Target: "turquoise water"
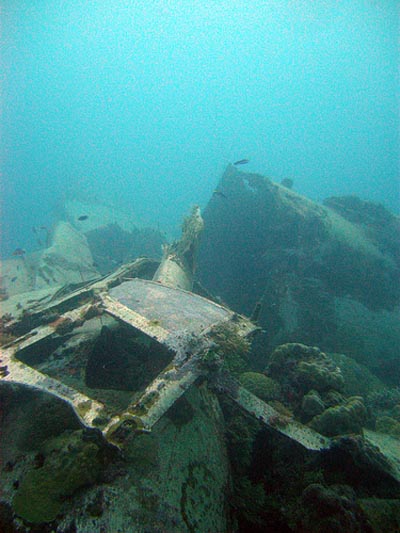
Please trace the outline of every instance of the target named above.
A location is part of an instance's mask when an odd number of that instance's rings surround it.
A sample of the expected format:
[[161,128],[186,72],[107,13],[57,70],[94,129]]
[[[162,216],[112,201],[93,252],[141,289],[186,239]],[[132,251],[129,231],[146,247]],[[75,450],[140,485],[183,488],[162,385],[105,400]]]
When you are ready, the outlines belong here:
[[397,0],[291,1],[122,1],[3,0],[2,5],[2,176],[1,181],[2,255],[7,257],[17,246],[31,250],[36,246],[31,226],[52,224],[60,215],[60,207],[67,196],[111,201],[129,209],[137,223],[158,226],[173,236],[182,218],[194,202],[205,206],[226,164],[241,158],[251,159],[246,168],[275,179],[292,178],[297,191],[317,200],[331,195],[356,194],[366,199],[382,202],[392,210],[399,211],[399,21]]

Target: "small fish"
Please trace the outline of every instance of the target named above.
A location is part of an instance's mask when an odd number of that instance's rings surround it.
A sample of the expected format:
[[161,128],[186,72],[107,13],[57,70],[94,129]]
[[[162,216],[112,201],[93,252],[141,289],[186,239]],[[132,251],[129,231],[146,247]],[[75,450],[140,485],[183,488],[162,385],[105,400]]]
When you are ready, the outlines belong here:
[[213,196],[217,196],[227,199],[227,197],[222,191],[218,190],[214,190],[213,192]]
[[233,163],[233,165],[241,165],[249,163],[250,160],[248,159],[243,159],[239,160]]
[[285,178],[281,180],[281,185],[289,189],[292,189],[293,185],[293,180],[289,178]]
[[15,256],[24,256],[26,252],[24,249],[20,248],[16,248],[13,253],[12,255]]
[[34,225],[32,228],[33,233],[36,234],[37,234],[37,229]]
[[260,301],[256,302],[256,303],[252,313],[251,316],[250,320],[255,323],[257,323],[259,318],[262,307],[262,302]]
[[84,221],[88,219],[89,218],[88,215],[82,215],[78,217],[79,222],[80,221]]
[[13,283],[17,280],[17,276],[13,276],[15,277],[11,278],[11,282],[13,282]]

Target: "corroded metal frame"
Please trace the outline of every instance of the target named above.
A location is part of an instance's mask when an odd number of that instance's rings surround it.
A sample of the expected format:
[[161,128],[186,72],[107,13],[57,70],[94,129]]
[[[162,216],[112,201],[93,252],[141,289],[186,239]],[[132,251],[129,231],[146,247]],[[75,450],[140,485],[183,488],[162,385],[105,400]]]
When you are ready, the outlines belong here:
[[[187,351],[187,356],[182,358],[182,354],[176,353],[167,367],[146,387],[141,396],[117,414],[113,415],[100,430],[108,441],[121,447],[126,437],[131,431],[148,432],[180,397],[198,380],[208,378],[210,370],[202,364],[202,358],[208,345],[208,335],[215,323],[201,332],[194,347]],[[105,313],[164,345],[168,343],[171,332],[155,321],[138,313],[124,305],[110,295],[110,289],[132,278],[132,272],[136,271],[144,259],[140,259],[135,262],[124,266],[112,274],[67,294],[57,291],[50,300],[35,307],[35,314],[37,319],[46,312],[63,310],[58,316],[57,324],[67,323],[71,330],[80,325],[88,318]],[[34,328],[2,348],[0,353],[1,365],[4,370],[1,381],[20,384],[47,392],[69,403],[82,423],[88,427],[97,427],[95,421],[105,415],[107,409],[106,405],[43,373],[22,362],[18,356],[23,350],[37,344],[40,351],[40,343],[59,334],[57,325],[49,324]],[[319,450],[329,447],[330,440],[298,422],[282,417],[274,408],[235,383],[228,395],[242,409],[262,422],[311,450]],[[218,304],[183,290],[170,287],[163,287],[169,291],[180,291],[191,295],[197,300],[224,311],[224,321],[236,323],[240,336],[246,337],[252,334],[258,329],[251,321]],[[143,281],[143,283],[154,284],[158,282]]]

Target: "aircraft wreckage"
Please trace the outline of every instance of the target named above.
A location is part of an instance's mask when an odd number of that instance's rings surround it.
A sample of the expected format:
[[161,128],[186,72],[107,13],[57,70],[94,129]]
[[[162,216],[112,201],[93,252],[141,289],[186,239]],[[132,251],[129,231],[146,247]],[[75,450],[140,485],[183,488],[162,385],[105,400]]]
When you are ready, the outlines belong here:
[[[181,241],[165,248],[163,260],[151,280],[140,278],[151,260],[140,258],[132,263],[121,266],[116,272],[78,288],[65,288],[34,302],[21,318],[8,324],[8,329],[20,332],[19,336],[1,348],[1,378],[3,382],[16,383],[42,390],[69,403],[85,426],[99,429],[110,443],[120,447],[129,432],[149,432],[174,403],[198,380],[209,379],[214,389],[230,396],[240,407],[266,424],[311,450],[319,450],[329,447],[329,439],[295,421],[282,417],[277,411],[241,386],[225,371],[219,370],[221,361],[217,361],[218,343],[222,333],[240,339],[251,338],[257,331],[257,326],[248,319],[211,300],[192,292],[193,282],[194,257],[203,223],[198,208],[187,222]],[[47,360],[50,346],[63,345],[64,353],[77,342],[74,332],[80,332],[80,338],[86,339],[90,330],[85,334],[85,324],[105,319],[108,315],[140,335],[144,344],[148,341],[156,342],[163,353],[167,354],[165,367],[122,409],[118,411],[96,398],[83,383],[87,361],[82,360],[80,369],[75,366],[72,374],[69,360]]]
[[[191,216],[184,221],[182,239],[165,247],[162,263],[142,257],[103,277],[86,282],[28,293],[17,314],[3,314],[0,371],[0,390],[21,389],[40,393],[72,408],[81,426],[98,437],[113,450],[129,451],[133,442],[156,436],[159,441],[159,466],[148,473],[129,477],[129,486],[123,480],[100,487],[104,498],[104,514],[95,519],[98,530],[144,531],[157,526],[159,520],[173,531],[219,531],[230,530],[226,501],[230,476],[222,436],[219,396],[250,417],[312,453],[338,451],[352,457],[352,462],[360,463],[397,483],[400,479],[400,461],[380,440],[378,449],[372,432],[364,433],[364,441],[373,452],[371,457],[353,442],[352,437],[330,438],[284,414],[246,389],[231,373],[225,362],[232,352],[249,349],[252,338],[260,329],[256,323],[257,309],[251,319],[236,313],[213,299],[194,283],[195,259],[203,223],[199,208],[194,208]],[[84,511],[88,497],[96,499],[96,487],[76,496],[80,503],[68,506],[68,498],[73,491],[47,495],[39,492],[38,501],[23,498],[37,487],[29,484],[36,474],[26,475],[13,500],[12,472],[5,492],[17,515],[29,523],[39,523],[54,520],[65,503],[59,526],[63,532],[73,520],[78,531],[85,533],[93,531],[93,518]],[[181,431],[180,417],[185,417],[185,405],[197,413],[187,431]],[[9,442],[16,439],[12,425],[7,434]],[[151,452],[138,443],[139,448],[145,456]],[[160,503],[150,508],[152,498]],[[176,428],[170,421],[178,416]]]
[[[43,391],[68,403],[84,426],[100,430],[107,441],[118,448],[123,448],[125,439],[133,433],[151,432],[153,427],[194,383],[207,380],[213,391],[229,397],[242,409],[263,423],[310,450],[324,450],[331,446],[331,439],[279,412],[240,385],[223,366],[223,340],[227,338],[234,342],[242,342],[256,334],[259,327],[249,319],[212,300],[192,292],[196,250],[203,223],[199,208],[194,208],[191,216],[186,219],[181,240],[164,247],[164,257],[151,279],[145,279],[155,262],[146,258],[140,258],[99,279],[77,286],[67,286],[32,300],[19,318],[8,317],[5,330],[11,333],[11,340],[1,347],[0,383],[17,384]],[[134,392],[125,392],[123,402],[110,400],[96,388],[96,380],[88,387],[88,365],[103,371],[102,382],[112,373],[106,361],[91,361],[87,354],[78,361],[69,359],[68,353],[76,353],[80,343],[84,344],[94,333],[98,336],[100,320],[102,334],[106,337],[110,319],[125,327],[127,335],[133,336],[143,349],[151,347],[144,356],[150,366],[156,345],[158,353],[156,365]],[[393,476],[400,480],[400,466],[387,457],[390,463]]]

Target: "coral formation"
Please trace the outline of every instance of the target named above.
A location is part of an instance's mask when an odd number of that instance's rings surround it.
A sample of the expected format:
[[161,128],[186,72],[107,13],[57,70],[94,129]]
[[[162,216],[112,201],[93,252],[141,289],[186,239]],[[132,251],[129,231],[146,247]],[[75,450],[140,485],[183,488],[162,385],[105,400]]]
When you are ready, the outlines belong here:
[[322,413],[325,409],[325,405],[318,392],[314,390],[311,390],[303,397],[301,407],[302,412],[305,416],[309,417],[313,417]]
[[250,349],[250,342],[242,336],[240,336],[237,325],[231,322],[227,322],[214,327],[210,335],[212,342],[216,344],[215,354],[221,359],[223,369],[228,370],[232,375],[236,376],[248,370],[249,364],[247,357]]
[[320,433],[327,436],[333,436],[342,435],[350,433],[360,433],[367,417],[366,409],[361,397],[349,397],[344,404],[328,408],[321,414],[316,416],[310,421],[309,425],[314,429]]
[[281,385],[287,389],[291,389],[297,393],[304,394],[312,390],[323,392],[332,389],[340,391],[343,387],[344,383],[343,377],[340,370],[326,354],[322,352],[319,348],[307,346],[299,343],[287,343],[276,348],[271,355],[266,371],[268,375],[277,380]]
[[280,395],[280,387],[278,383],[271,378],[261,373],[255,372],[244,372],[239,376],[239,380],[242,385],[248,390],[266,402],[279,399]]
[[[289,343],[276,348],[271,356],[266,372],[280,383],[284,401],[301,421],[325,436],[335,436],[353,433],[360,434],[369,417],[362,396],[351,396],[347,397],[343,394],[343,390],[351,390],[355,388],[354,383],[357,365],[351,365],[345,356],[340,356],[340,360],[351,383],[346,382],[340,369],[332,358],[324,353],[318,347],[311,347],[296,343]],[[371,390],[376,390],[380,385],[378,381],[372,381]],[[369,390],[364,383],[361,390]]]
[[52,521],[58,516],[62,509],[64,501],[79,489],[96,482],[99,478],[102,467],[102,459],[99,446],[93,442],[85,440],[82,430],[74,432],[68,432],[47,442],[44,451],[45,458],[43,466],[29,470],[20,483],[12,503],[15,513],[26,521],[34,524]]

